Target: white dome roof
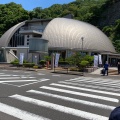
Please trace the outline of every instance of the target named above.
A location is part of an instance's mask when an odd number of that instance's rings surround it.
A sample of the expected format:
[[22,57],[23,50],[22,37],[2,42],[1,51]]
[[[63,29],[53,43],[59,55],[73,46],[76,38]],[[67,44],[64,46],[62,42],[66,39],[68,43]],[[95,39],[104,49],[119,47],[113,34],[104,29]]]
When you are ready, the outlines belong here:
[[80,21],[71,19],[63,18],[56,18],[49,22],[49,23],[45,29],[43,35],[43,39],[49,40],[48,48],[57,48],[74,49],[81,49],[82,45],[82,37],[84,38],[83,41],[83,46],[84,50],[104,51],[115,52],[115,50],[111,42],[107,36],[100,30],[94,26],[90,24]]

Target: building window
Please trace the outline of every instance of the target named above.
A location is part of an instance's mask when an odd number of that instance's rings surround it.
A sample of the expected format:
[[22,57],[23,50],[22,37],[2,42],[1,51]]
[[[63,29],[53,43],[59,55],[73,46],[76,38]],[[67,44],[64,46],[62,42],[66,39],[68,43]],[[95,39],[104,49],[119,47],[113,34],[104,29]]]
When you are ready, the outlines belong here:
[[19,35],[19,30],[17,30],[12,37],[8,45],[11,47],[24,46],[24,35],[20,34]]

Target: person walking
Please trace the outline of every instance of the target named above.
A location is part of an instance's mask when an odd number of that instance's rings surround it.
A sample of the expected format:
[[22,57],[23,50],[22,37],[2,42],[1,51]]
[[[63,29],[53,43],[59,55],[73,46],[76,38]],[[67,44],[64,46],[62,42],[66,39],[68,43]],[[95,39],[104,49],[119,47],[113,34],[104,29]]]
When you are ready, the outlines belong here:
[[103,75],[105,76],[106,73],[108,77],[108,70],[109,64],[108,66],[108,61],[106,61],[106,63],[104,65],[104,69],[105,71]]
[[110,120],[120,120],[120,106],[119,106],[114,109],[113,110],[110,114],[109,119]]
[[118,68],[118,74],[120,74],[120,62],[119,61],[117,66]]

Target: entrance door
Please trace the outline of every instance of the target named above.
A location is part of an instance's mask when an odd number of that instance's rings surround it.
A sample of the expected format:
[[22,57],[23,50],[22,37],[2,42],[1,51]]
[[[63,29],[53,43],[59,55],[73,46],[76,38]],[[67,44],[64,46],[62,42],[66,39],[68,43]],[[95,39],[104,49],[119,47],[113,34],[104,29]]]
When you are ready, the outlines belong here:
[[5,62],[3,51],[4,50],[0,50],[0,62]]

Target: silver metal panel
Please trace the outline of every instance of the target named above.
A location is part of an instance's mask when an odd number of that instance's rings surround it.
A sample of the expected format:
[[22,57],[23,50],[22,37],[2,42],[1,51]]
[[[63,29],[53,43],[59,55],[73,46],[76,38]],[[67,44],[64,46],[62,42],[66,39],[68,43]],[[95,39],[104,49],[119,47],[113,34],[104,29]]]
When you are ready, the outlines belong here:
[[[49,40],[49,45],[48,43],[49,48],[60,48],[73,49],[77,49],[81,50],[83,48],[83,50],[87,50],[87,49],[92,51],[93,50],[100,51],[104,51],[115,52],[115,50],[111,42],[107,36],[100,30],[94,26],[90,24],[80,21],[71,19],[63,18],[56,18],[51,21],[50,22],[47,26],[44,31],[43,36],[42,38],[45,39]],[[83,38],[83,46],[82,45],[82,36]]]
[[0,46],[3,47],[1,46],[6,47],[7,47],[10,40],[13,35],[19,28],[25,24],[25,22],[26,21],[22,22],[14,26],[5,32],[0,39]]

